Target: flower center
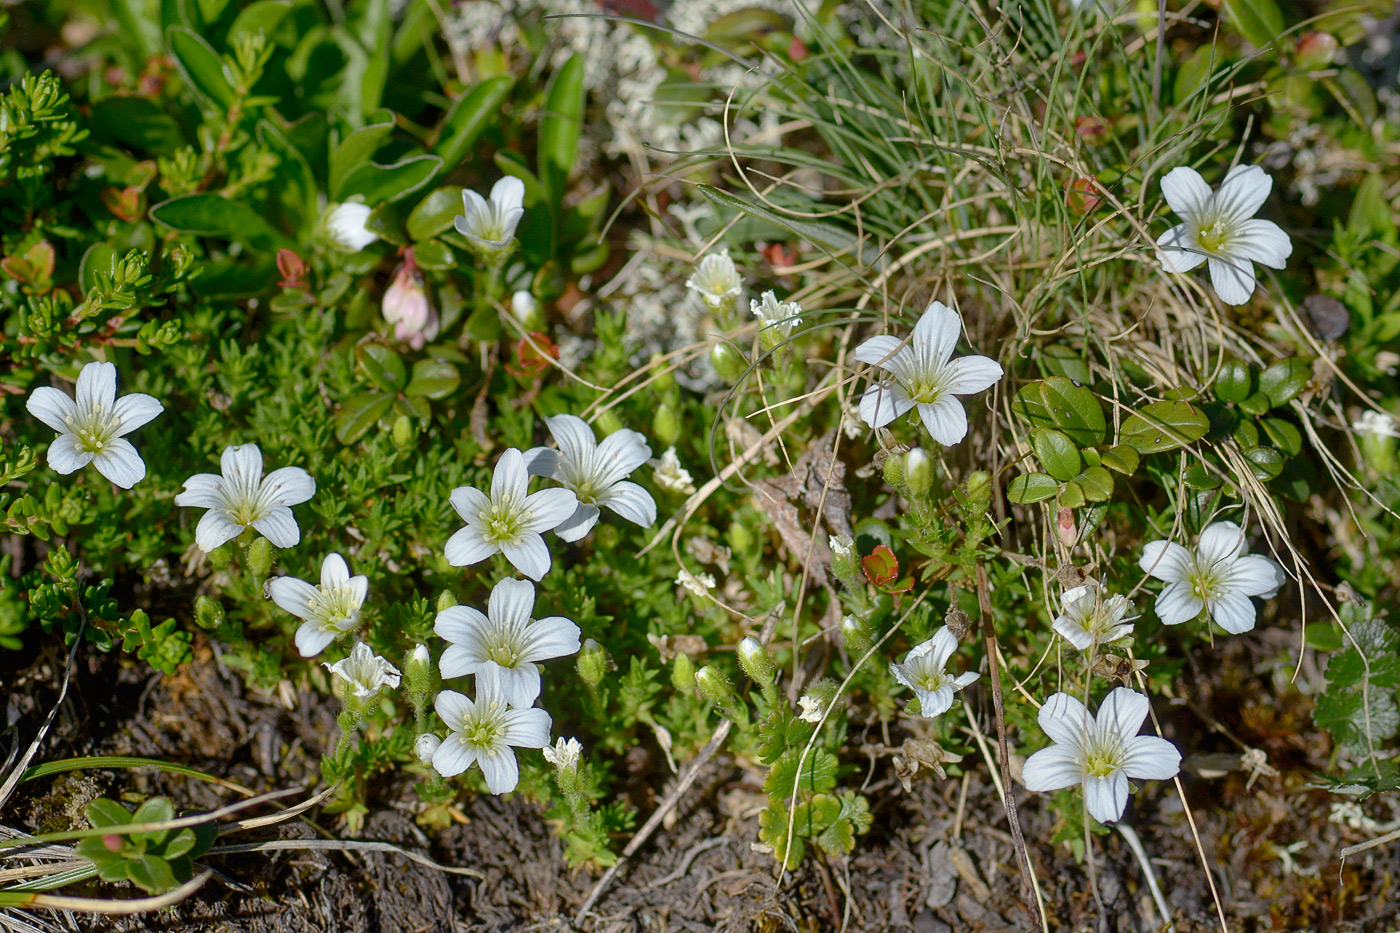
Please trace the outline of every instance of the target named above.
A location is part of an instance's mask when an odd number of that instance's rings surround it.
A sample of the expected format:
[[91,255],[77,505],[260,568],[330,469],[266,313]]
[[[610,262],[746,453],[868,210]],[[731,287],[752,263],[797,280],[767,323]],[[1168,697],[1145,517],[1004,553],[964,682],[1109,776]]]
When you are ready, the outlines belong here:
[[942,672],[932,672],[922,675],[918,680],[919,686],[924,690],[931,692],[937,691],[943,686],[946,678]]
[[1194,596],[1206,602],[1210,602],[1222,595],[1224,588],[1224,579],[1216,564],[1201,564],[1197,563],[1187,578]]
[[1084,767],[1087,774],[1097,778],[1108,777],[1121,769],[1123,745],[1121,738],[1115,733],[1091,739],[1085,755]]
[[347,631],[357,619],[359,606],[355,593],[350,587],[336,586],[329,590],[318,589],[317,604],[314,611],[324,627],[338,631]]
[[120,419],[114,413],[104,412],[102,404],[93,404],[89,409],[77,412],[65,418],[64,422],[80,449],[88,453],[96,454],[102,452],[115,436],[120,425]]
[[933,404],[939,401],[944,393],[944,387],[941,379],[918,379],[909,388],[909,394],[912,400],[919,404]]
[[503,730],[498,718],[500,704],[493,701],[482,710],[480,715],[471,722],[465,724],[464,734],[470,744],[485,748],[492,748],[503,735]]
[[514,669],[520,661],[520,652],[512,645],[502,640],[494,643],[487,650],[486,655],[488,659],[505,668]]
[[1218,253],[1229,243],[1231,231],[1223,219],[1217,219],[1212,224],[1198,228],[1196,235],[1196,239],[1200,248],[1209,253]]
[[529,521],[530,513],[520,504],[515,503],[513,496],[505,495],[498,502],[494,502],[485,512],[483,516],[484,531],[483,536],[488,542],[498,544],[513,543],[521,537],[524,525]]

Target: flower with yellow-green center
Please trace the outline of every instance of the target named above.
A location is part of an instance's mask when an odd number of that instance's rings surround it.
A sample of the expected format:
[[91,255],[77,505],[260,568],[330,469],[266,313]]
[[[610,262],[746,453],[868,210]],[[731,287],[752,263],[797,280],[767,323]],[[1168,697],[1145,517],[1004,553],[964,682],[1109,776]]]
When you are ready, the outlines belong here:
[[913,690],[919,701],[921,715],[934,719],[951,708],[957,692],[979,679],[979,673],[970,671],[955,676],[946,671],[947,663],[957,647],[957,638],[947,626],[942,626],[931,638],[912,649],[902,664],[892,663],[889,668],[893,676],[906,687]]
[[1207,262],[1213,286],[1223,303],[1240,306],[1250,299],[1256,284],[1254,261],[1273,269],[1283,269],[1293,248],[1289,237],[1275,222],[1253,218],[1270,194],[1272,181],[1262,168],[1255,166],[1235,166],[1214,192],[1197,171],[1188,167],[1177,167],[1162,178],[1161,188],[1168,204],[1184,221],[1169,230],[1158,239],[1162,267],[1169,272],[1185,273]]
[[377,695],[384,688],[398,688],[402,674],[388,661],[377,655],[363,642],[357,642],[349,656],[336,663],[323,662],[323,666],[342,679],[348,692],[358,701],[365,702]]
[[734,262],[729,255],[727,249],[723,249],[718,253],[707,254],[697,265],[695,271],[686,281],[686,288],[697,293],[710,311],[730,310],[743,290],[743,284]]
[[475,191],[463,190],[464,213],[454,219],[454,229],[469,241],[475,251],[489,258],[503,258],[513,245],[516,229],[524,213],[523,202],[526,188],[521,180],[512,176],[504,176],[494,184],[488,201]]
[[494,470],[489,495],[473,487],[457,487],[450,493],[450,503],[467,525],[449,537],[445,547],[446,558],[454,566],[472,565],[501,552],[522,573],[536,580],[541,579],[551,567],[551,557],[541,535],[572,516],[577,509],[578,501],[573,491],[556,487],[528,494],[528,477],[522,453],[511,447],[502,454]]
[[1157,597],[1155,607],[1159,617],[1165,625],[1175,625],[1197,618],[1205,610],[1222,629],[1232,634],[1240,634],[1252,630],[1257,614],[1249,597],[1272,598],[1287,579],[1279,565],[1269,558],[1249,554],[1243,530],[1234,522],[1220,521],[1204,529],[1194,550],[1162,539],[1145,544],[1139,566],[1149,575],[1168,583]]
[[641,527],[648,527],[656,522],[656,505],[651,495],[639,485],[624,478],[647,461],[652,454],[644,436],[630,429],[619,429],[597,443],[591,426],[574,415],[559,415],[546,418],[546,423],[558,446],[558,451],[538,446],[524,453],[526,470],[532,475],[551,478],[576,494],[578,504],[575,513],[552,530],[561,540],[572,542],[581,539],[593,528],[600,516],[600,507],[605,507]]
[[518,765],[513,748],[543,748],[548,745],[552,720],[547,712],[538,708],[514,709],[507,703],[495,670],[484,670],[477,678],[477,697],[475,701],[456,691],[446,690],[439,693],[435,702],[435,709],[450,731],[432,754],[432,766],[444,777],[452,777],[464,772],[475,763],[481,767],[489,791],[494,795],[509,792],[517,786],[519,778]]
[[321,579],[319,587],[286,575],[267,582],[268,593],[278,606],[304,621],[295,634],[294,641],[302,657],[309,658],[316,656],[336,639],[353,630],[358,624],[360,611],[367,594],[367,578],[362,575],[351,576],[346,562],[339,554],[331,553],[324,558],[321,567]]
[[438,613],[434,627],[435,633],[449,643],[438,664],[441,677],[452,678],[492,670],[499,680],[503,696],[512,706],[523,708],[532,705],[541,692],[540,661],[574,654],[579,651],[581,631],[571,620],[558,616],[532,620],[536,588],[525,580],[503,579],[490,592],[486,614],[467,606],[452,606]]
[[1080,650],[1086,650],[1122,639],[1132,634],[1132,603],[1121,594],[1105,595],[1096,581],[1090,581],[1082,585],[1066,590],[1062,597],[1062,612],[1052,622],[1055,631]]
[[299,528],[289,506],[309,500],[316,491],[315,480],[299,467],[280,468],[263,477],[263,459],[257,444],[226,447],[221,458],[221,475],[199,473],[185,481],[183,491],[174,497],[176,506],[208,509],[196,527],[196,545],[206,553],[235,538],[250,526],[263,535],[274,545],[283,548],[295,546],[300,538]]
[[149,422],[163,411],[162,404],[150,395],[130,394],[118,399],[116,395],[116,366],[106,362],[89,362],[79,373],[76,388],[76,400],[56,388],[43,386],[34,389],[27,402],[26,410],[59,434],[49,447],[47,457],[48,465],[60,474],[70,474],[91,463],[102,475],[121,488],[130,488],[146,475],[145,464],[135,448],[123,436]]
[[1029,756],[1023,768],[1023,784],[1032,791],[1045,792],[1082,785],[1088,813],[1101,823],[1121,819],[1129,796],[1129,779],[1169,780],[1178,773],[1182,756],[1170,742],[1156,736],[1137,735],[1149,711],[1148,698],[1125,687],[1117,687],[1102,703],[1095,718],[1077,698],[1065,693],[1054,693],[1039,711],[1038,722],[1054,744]]

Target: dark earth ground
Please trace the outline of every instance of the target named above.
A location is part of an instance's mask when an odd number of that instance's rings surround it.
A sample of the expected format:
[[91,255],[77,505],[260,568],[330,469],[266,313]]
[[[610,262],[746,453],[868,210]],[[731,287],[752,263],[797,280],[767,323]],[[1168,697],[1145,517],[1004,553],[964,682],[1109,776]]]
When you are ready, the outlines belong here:
[[[621,872],[584,927],[593,931],[834,930],[934,933],[1035,928],[1017,901],[1020,884],[1008,822],[981,755],[967,757],[966,797],[959,817],[963,780],[919,774],[905,794],[885,758],[872,770],[867,787],[876,823],[847,860],[812,859],[777,882],[772,856],[751,849],[763,800],[759,778],[720,751],[682,801],[676,814]],[[1363,801],[1360,810],[1376,823],[1353,827],[1328,819],[1341,798],[1307,787],[1308,776],[1325,763],[1326,748],[1308,719],[1308,700],[1287,685],[1295,634],[1270,629],[1220,644],[1208,667],[1212,677],[1188,703],[1159,704],[1166,733],[1189,751],[1184,784],[1232,929],[1395,930],[1400,847],[1376,847],[1341,866],[1336,852],[1400,824],[1400,807],[1387,800]],[[478,798],[463,808],[468,820],[431,839],[412,822],[409,780],[385,777],[361,838],[396,842],[447,865],[475,868],[482,879],[444,874],[391,854],[291,851],[210,857],[217,875],[193,899],[158,915],[96,919],[49,914],[61,930],[378,933],[567,930],[598,874],[569,871],[539,807],[517,799]],[[196,644],[196,663],[166,679],[144,667],[81,649],[70,692],[38,761],[78,755],[136,755],[186,763],[260,791],[309,786],[319,778],[318,756],[334,737],[334,700],[307,695],[282,699],[251,694],[219,663],[209,644]],[[1053,930],[1161,930],[1139,863],[1118,832],[1096,838],[1099,910],[1086,871],[1064,846],[1049,845],[1056,817],[1022,789],[1020,817]],[[140,770],[76,772],[23,784],[0,823],[30,832],[80,826],[82,806],[96,794],[168,794],[179,807],[213,808],[238,798],[203,781]],[[1128,810],[1182,933],[1220,928],[1180,801],[1169,784],[1150,786]],[[26,746],[54,700],[64,658],[51,648],[18,670],[1,668],[10,743]],[[1208,708],[1238,740],[1264,751],[1278,775],[1202,777],[1198,766],[1240,749],[1204,720]],[[668,788],[660,753],[653,747],[635,758],[633,797],[644,820]],[[334,816],[293,821],[220,839],[220,843],[336,836]],[[130,897],[140,892],[95,885],[64,893]],[[974,691],[966,695],[990,725],[989,698]]]

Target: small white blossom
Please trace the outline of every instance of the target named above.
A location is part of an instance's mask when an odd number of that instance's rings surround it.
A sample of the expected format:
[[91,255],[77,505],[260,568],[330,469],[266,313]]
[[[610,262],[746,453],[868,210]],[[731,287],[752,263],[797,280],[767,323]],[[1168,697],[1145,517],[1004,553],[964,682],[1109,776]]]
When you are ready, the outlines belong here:
[[1097,583],[1091,581],[1065,591],[1062,597],[1062,613],[1052,622],[1055,631],[1080,650],[1088,650],[1093,647],[1110,643],[1131,635],[1133,628],[1132,603],[1124,596],[1117,594],[1105,597]]
[[576,768],[582,752],[582,744],[575,738],[566,739],[560,736],[554,746],[545,746],[542,753],[547,762],[561,772]]
[[1288,235],[1274,222],[1253,218],[1269,195],[1273,180],[1258,166],[1235,166],[1215,192],[1193,168],[1177,167],[1162,178],[1161,187],[1168,204],[1184,221],[1166,232],[1158,240],[1161,264],[1166,271],[1184,273],[1207,261],[1213,286],[1223,303],[1240,306],[1250,299],[1256,284],[1253,262],[1282,270],[1293,249]]
[[529,290],[517,290],[512,294],[511,303],[511,310],[516,319],[523,322],[528,320],[539,310],[539,302]]
[[185,481],[183,491],[174,497],[176,506],[208,508],[196,527],[196,545],[206,553],[235,538],[250,526],[279,548],[293,547],[300,541],[300,532],[290,506],[309,500],[316,491],[315,480],[299,467],[283,467],[262,478],[263,460],[257,444],[226,447],[221,458],[221,475],[199,473]]
[[1052,694],[1038,714],[1039,725],[1055,744],[1031,755],[1024,764],[1022,776],[1026,788],[1043,793],[1082,784],[1088,813],[1101,823],[1121,819],[1129,797],[1129,779],[1167,780],[1178,774],[1181,757],[1176,747],[1162,738],[1137,734],[1150,709],[1147,698],[1126,687],[1118,687],[1102,702],[1096,719],[1077,698],[1065,693]]
[[957,396],[974,394],[989,388],[1003,377],[1002,367],[990,358],[976,355],[953,359],[952,354],[962,330],[961,319],[956,312],[937,301],[932,301],[916,325],[909,345],[890,335],[875,336],[858,346],[852,356],[857,360],[883,369],[895,376],[893,383],[871,385],[862,396],[859,407],[861,418],[872,427],[882,427],[917,406],[924,426],[933,439],[946,446],[957,444],[966,436],[968,425],[966,413]]
[[715,588],[716,580],[712,575],[704,572],[693,574],[682,567],[676,579],[676,584],[683,587],[696,596],[707,599],[709,590]]
[[302,657],[309,658],[317,655],[339,637],[353,630],[359,622],[359,613],[367,594],[367,578],[362,575],[351,576],[346,562],[339,554],[330,553],[322,561],[320,586],[316,586],[289,576],[278,577],[267,584],[269,593],[278,606],[304,621],[295,634],[295,643]]
[[853,554],[854,540],[849,534],[830,534],[828,543],[835,559],[846,560],[851,558]]
[[48,448],[47,463],[58,473],[66,475],[92,463],[101,475],[122,488],[131,488],[146,475],[146,467],[138,452],[124,436],[149,422],[163,411],[162,404],[152,396],[136,393],[116,398],[116,366],[106,362],[89,362],[79,373],[76,388],[76,401],[60,390],[49,386],[36,387],[27,401],[27,410],[44,424],[58,432],[58,436]]
[[357,642],[349,656],[334,664],[323,662],[323,666],[343,679],[357,699],[367,700],[375,696],[385,687],[392,689],[397,688],[400,682],[400,672],[389,661],[377,655],[363,642]]
[[657,485],[669,491],[687,495],[694,494],[696,491],[691,474],[681,466],[675,447],[671,445],[658,460],[652,462],[654,469],[653,478]]
[[572,414],[545,418],[546,423],[558,446],[558,451],[543,447],[532,448],[523,455],[526,468],[531,475],[550,477],[575,494],[579,503],[574,514],[553,529],[561,540],[572,542],[581,539],[593,528],[600,516],[600,506],[604,506],[626,519],[646,528],[656,522],[656,505],[650,494],[637,484],[625,480],[626,475],[650,459],[651,450],[642,434],[628,429],[617,430],[598,444],[591,426]]
[[685,287],[699,294],[709,310],[714,311],[727,306],[731,307],[743,290],[742,280],[733,261],[729,256],[727,248],[707,255],[697,264],[694,274],[686,280]]
[[800,710],[798,718],[803,721],[811,723],[820,723],[825,711],[825,706],[821,699],[810,694],[803,694],[798,701]]
[[441,739],[437,736],[430,733],[423,733],[416,737],[414,748],[415,755],[422,764],[431,766],[435,754],[441,744]]
[[1400,432],[1397,428],[1395,419],[1389,414],[1373,410],[1367,410],[1355,421],[1351,423],[1352,431],[1360,435],[1387,438],[1400,437]]
[[760,331],[772,331],[784,338],[790,335],[793,329],[801,324],[800,314],[802,309],[796,302],[780,302],[772,290],[762,293],[761,300],[751,300],[750,305],[751,312],[760,322]]
[[327,213],[325,221],[326,232],[335,245],[349,252],[357,252],[379,239],[378,235],[366,228],[366,222],[372,212],[370,207],[364,203],[351,201],[338,204],[331,208]]
[[475,564],[500,551],[522,574],[540,580],[549,570],[553,561],[541,535],[575,514],[578,502],[575,494],[568,489],[550,488],[528,495],[528,477],[523,456],[518,449],[510,448],[502,454],[494,470],[489,496],[474,487],[457,487],[451,491],[450,503],[467,525],[449,537],[444,551],[450,564],[460,566]]
[[947,626],[941,626],[934,636],[911,650],[902,664],[892,663],[889,671],[902,684],[915,692],[920,704],[920,715],[934,719],[951,708],[956,693],[977,680],[980,675],[976,671],[953,676],[945,672],[948,661],[956,649],[958,639]]
[[477,677],[477,698],[475,702],[457,691],[444,690],[435,699],[435,710],[451,732],[433,754],[432,765],[443,777],[452,777],[464,772],[474,764],[480,765],[490,793],[496,794],[508,793],[517,786],[519,777],[518,764],[512,748],[544,748],[548,743],[552,720],[547,712],[539,708],[514,709],[509,706],[494,671],[485,670]]
[[526,580],[503,579],[490,592],[486,614],[467,606],[452,606],[437,614],[434,632],[449,643],[439,663],[439,670],[443,678],[458,677],[493,669],[498,676],[504,697],[512,706],[523,708],[532,705],[541,692],[540,668],[536,662],[579,652],[581,631],[578,626],[563,616],[532,620],[535,598],[535,587]]
[[1205,609],[1226,632],[1238,634],[1254,629],[1256,613],[1250,597],[1272,598],[1286,580],[1282,568],[1270,558],[1249,554],[1243,530],[1233,522],[1221,521],[1204,529],[1194,551],[1172,542],[1159,540],[1146,543],[1139,565],[1149,576],[1168,582],[1156,599],[1156,611],[1163,624],[1174,625],[1197,618]]
[[463,190],[464,214],[455,217],[454,228],[478,249],[489,255],[500,255],[508,249],[514,237],[517,226],[524,213],[523,205],[525,186],[521,180],[512,176],[505,176],[498,180],[492,188],[489,201],[475,191]]

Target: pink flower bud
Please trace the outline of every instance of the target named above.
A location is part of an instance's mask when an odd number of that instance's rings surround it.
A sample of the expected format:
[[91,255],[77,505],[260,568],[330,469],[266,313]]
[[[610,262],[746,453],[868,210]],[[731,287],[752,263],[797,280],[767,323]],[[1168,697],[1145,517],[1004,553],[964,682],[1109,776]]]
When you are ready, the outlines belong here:
[[395,274],[394,281],[383,297],[382,310],[385,321],[394,325],[394,336],[416,350],[422,349],[426,342],[436,338],[440,326],[438,314],[431,306],[420,275],[408,265],[400,265]]

